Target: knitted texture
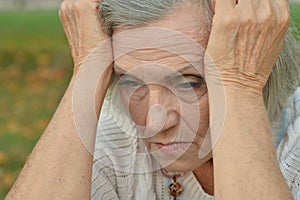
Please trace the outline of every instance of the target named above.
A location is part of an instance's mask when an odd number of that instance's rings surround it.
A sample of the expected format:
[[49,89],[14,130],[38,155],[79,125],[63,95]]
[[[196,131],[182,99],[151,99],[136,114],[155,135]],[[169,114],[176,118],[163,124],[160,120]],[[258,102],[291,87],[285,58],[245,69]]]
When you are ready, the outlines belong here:
[[[122,102],[112,102],[112,93],[109,91],[104,102],[98,126],[95,148],[92,181],[91,197],[96,200],[109,199],[119,200],[140,199],[153,200],[151,199],[168,200],[174,199],[169,195],[168,188],[171,180],[163,176],[159,170],[151,171],[152,161],[145,153],[142,157],[138,152],[139,141],[136,135],[136,130],[134,125],[127,113],[120,106]],[[288,105],[286,109],[285,128],[286,132],[277,149],[277,155],[282,173],[285,178],[288,185],[293,193],[295,200],[300,200],[300,99],[300,88],[296,90],[295,94],[288,99]],[[194,175],[191,171],[185,176],[177,179],[184,188],[184,192],[176,199],[180,200],[184,199],[193,200],[213,200],[213,197],[205,193]]]
[[277,149],[277,153],[278,159],[283,176],[284,176],[289,187],[293,193],[295,200],[300,200],[300,88],[298,88],[294,94],[288,100],[288,105],[286,109],[286,119],[285,117],[286,123],[286,131],[285,135],[279,145]]

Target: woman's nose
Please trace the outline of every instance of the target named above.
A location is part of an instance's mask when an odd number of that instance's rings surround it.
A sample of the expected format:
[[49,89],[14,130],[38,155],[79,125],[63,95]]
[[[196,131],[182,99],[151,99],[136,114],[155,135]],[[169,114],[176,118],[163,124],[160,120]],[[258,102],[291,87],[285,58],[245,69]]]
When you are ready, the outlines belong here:
[[151,137],[159,133],[161,133],[177,125],[179,120],[179,115],[176,97],[166,88],[162,86],[155,86],[157,87],[150,86],[149,91],[148,106],[146,120],[146,125],[145,129],[144,136]]
[[162,131],[165,126],[167,119],[167,113],[165,109],[162,105],[158,104],[153,104],[148,108],[146,120],[146,125],[144,133],[144,137],[151,137]]

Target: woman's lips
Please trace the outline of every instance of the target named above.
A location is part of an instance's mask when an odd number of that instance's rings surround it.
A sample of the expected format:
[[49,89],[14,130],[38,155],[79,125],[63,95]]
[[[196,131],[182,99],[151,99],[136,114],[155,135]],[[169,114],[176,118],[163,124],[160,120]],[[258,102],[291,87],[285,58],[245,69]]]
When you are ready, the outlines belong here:
[[191,143],[183,142],[174,142],[172,143],[166,144],[156,143],[156,145],[162,153],[167,154],[172,154],[183,148],[187,148]]

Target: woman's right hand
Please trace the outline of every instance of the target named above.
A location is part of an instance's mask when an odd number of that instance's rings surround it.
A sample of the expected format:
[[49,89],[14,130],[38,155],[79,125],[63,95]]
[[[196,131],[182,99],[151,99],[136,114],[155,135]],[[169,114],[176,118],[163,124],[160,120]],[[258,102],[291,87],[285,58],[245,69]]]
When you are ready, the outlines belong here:
[[107,34],[105,34],[98,13],[98,7],[100,0],[64,0],[59,11],[59,15],[71,49],[71,53],[73,58],[74,64],[74,71],[75,73],[82,64],[91,51],[105,40],[109,38]]
[[69,89],[65,95],[68,102],[72,105],[71,110],[73,119],[76,127],[76,131],[79,136],[82,143],[91,154],[93,154],[95,140],[95,136],[99,115],[106,92],[110,84],[113,70],[112,67],[113,59],[111,43],[110,37],[106,34],[104,32],[98,12],[98,7],[101,0],[64,0],[59,11],[59,15],[71,49],[72,57],[73,55],[74,67],[73,76],[70,82]]

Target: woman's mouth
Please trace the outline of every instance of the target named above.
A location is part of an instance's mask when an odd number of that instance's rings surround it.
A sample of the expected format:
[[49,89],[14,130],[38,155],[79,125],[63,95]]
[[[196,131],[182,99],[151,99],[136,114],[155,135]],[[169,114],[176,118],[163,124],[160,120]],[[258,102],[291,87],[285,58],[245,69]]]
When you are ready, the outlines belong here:
[[191,143],[185,142],[172,142],[174,143],[164,144],[160,143],[156,143],[156,145],[162,153],[167,154],[171,154],[175,153],[179,150],[184,149],[182,148],[186,149]]

